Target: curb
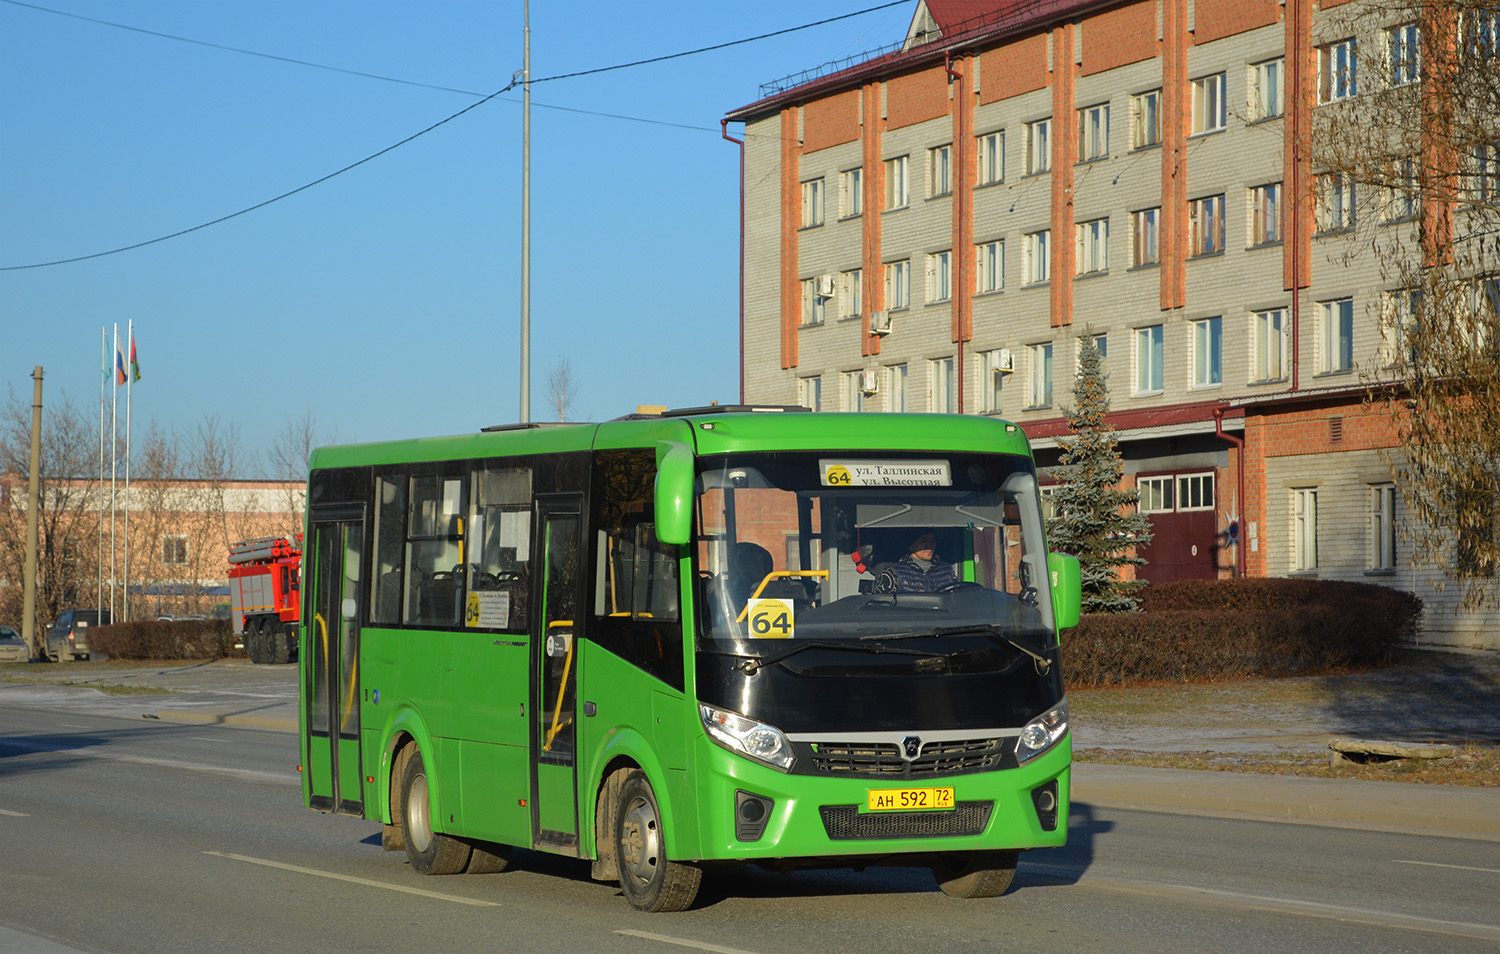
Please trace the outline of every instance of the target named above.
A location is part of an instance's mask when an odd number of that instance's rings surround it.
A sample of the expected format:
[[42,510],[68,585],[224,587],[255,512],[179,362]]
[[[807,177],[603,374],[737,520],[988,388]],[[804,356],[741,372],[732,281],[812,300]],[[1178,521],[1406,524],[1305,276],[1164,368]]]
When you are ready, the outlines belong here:
[[296,734],[298,730],[298,722],[293,719],[280,719],[272,717],[240,715],[225,715],[209,712],[164,709],[156,712],[153,717],[162,721],[184,724],[219,724]]
[[1341,780],[1199,770],[1145,769],[1096,763],[1073,763],[1073,801],[1099,807],[1172,812],[1438,835],[1500,842],[1500,789],[1355,780]]

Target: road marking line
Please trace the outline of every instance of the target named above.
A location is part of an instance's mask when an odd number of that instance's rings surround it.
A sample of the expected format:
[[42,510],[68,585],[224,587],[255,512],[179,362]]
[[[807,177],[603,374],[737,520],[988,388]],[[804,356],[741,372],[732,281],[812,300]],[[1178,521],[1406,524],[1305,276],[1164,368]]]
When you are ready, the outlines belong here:
[[1441,920],[1377,910],[1317,902],[1310,902],[1158,881],[1125,879],[1080,872],[1076,869],[1039,865],[1027,865],[1029,871],[1075,879],[1075,884],[1126,894],[1169,897],[1178,900],[1203,902],[1237,908],[1305,917],[1403,929],[1428,933],[1488,940],[1500,940],[1500,925]]
[[238,854],[205,850],[205,854],[281,870],[420,896],[474,906],[499,907],[498,903],[456,896],[415,888],[282,863]]
[[614,932],[615,934],[653,940],[669,944],[710,952],[714,954],[753,954],[745,950],[702,942],[694,941],[641,931],[621,929]]
[[1487,873],[1500,874],[1500,869],[1447,864],[1412,860],[1395,859],[1392,863],[1415,865],[1457,870]]
[[99,748],[88,748],[83,746],[7,739],[0,741],[0,750],[11,748],[36,754],[66,754],[81,758],[94,758],[155,767],[164,767],[204,773],[225,775],[243,780],[297,786],[301,784],[299,776],[291,773],[275,773],[202,763],[110,752]]
[[29,814],[0,809],[0,815],[3,815],[11,817],[29,817]]

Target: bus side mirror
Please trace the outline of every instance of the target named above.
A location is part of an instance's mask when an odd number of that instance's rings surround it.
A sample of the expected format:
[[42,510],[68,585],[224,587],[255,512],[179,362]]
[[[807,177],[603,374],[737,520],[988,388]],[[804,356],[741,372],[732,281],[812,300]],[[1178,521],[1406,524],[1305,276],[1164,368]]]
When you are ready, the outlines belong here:
[[667,545],[686,545],[690,539],[694,476],[692,448],[688,445],[677,441],[658,441],[657,446],[657,472],[654,489],[655,531],[658,541]]
[[1073,627],[1079,623],[1081,614],[1081,578],[1079,560],[1074,556],[1053,552],[1048,554],[1048,562],[1054,618],[1059,631]]

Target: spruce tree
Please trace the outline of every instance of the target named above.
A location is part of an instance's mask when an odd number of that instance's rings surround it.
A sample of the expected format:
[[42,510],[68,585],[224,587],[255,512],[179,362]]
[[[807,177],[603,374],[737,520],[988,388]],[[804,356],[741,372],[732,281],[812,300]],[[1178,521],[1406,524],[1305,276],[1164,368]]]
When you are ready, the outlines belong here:
[[1137,609],[1142,579],[1121,580],[1120,567],[1142,565],[1147,561],[1132,554],[1135,548],[1150,542],[1152,535],[1148,519],[1137,511],[1138,491],[1120,489],[1123,465],[1113,427],[1104,421],[1109,409],[1109,394],[1102,366],[1102,356],[1091,336],[1080,336],[1079,367],[1073,389],[1075,405],[1064,410],[1072,437],[1059,438],[1060,464],[1053,472],[1061,481],[1053,500],[1059,513],[1048,525],[1050,548],[1077,556],[1080,562],[1083,612],[1125,612]]

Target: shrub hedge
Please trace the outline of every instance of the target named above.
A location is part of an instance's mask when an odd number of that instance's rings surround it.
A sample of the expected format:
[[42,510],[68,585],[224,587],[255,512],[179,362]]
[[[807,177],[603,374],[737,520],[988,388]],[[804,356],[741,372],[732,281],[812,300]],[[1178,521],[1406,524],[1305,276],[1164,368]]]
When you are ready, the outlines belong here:
[[1135,613],[1087,616],[1062,638],[1063,665],[1069,685],[1080,688],[1154,682],[1203,681],[1316,673],[1387,662],[1398,644],[1414,638],[1423,602],[1411,593],[1382,586],[1349,582],[1302,579],[1230,579],[1186,581],[1147,586],[1140,611]]
[[228,619],[203,619],[205,620],[131,621],[99,627],[90,631],[90,648],[111,658],[130,659],[214,659],[234,656],[243,657],[245,651],[234,648],[235,639]]

